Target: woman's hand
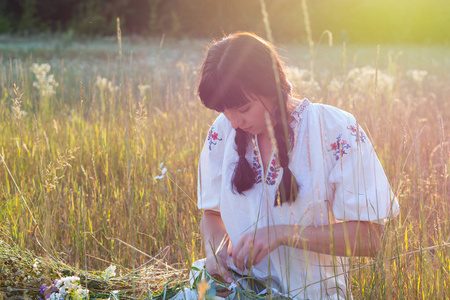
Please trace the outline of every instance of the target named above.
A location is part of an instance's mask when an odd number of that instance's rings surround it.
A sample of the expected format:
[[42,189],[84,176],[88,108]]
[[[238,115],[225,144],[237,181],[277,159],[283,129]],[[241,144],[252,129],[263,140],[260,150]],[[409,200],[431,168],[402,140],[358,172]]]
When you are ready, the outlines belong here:
[[[205,244],[205,251],[206,257],[205,268],[209,275],[218,281],[224,283],[231,284],[233,280],[228,271],[228,266],[227,262],[228,256],[228,250],[231,245],[219,212],[209,210],[205,210],[201,222],[200,230]],[[232,293],[232,292],[226,289],[216,289],[216,296],[225,297]]]
[[289,230],[289,226],[282,225],[273,226],[260,228],[255,231],[246,234],[242,236],[235,247],[233,247],[232,253],[233,263],[238,269],[242,270],[250,268],[250,266],[255,265],[261,262],[265,256],[282,244],[286,243],[286,230]]
[[[205,268],[209,275],[218,281],[227,284],[231,284],[233,280],[228,270],[227,258],[219,255],[210,257],[206,257]],[[216,289],[216,295],[220,297],[226,297],[233,292],[226,289]]]
[[291,225],[280,225],[260,228],[253,232],[248,233],[242,236],[232,251],[233,263],[238,269],[243,270],[261,262],[264,257],[281,245],[284,245],[300,249],[337,256],[375,256],[381,244],[381,237],[383,233],[383,226],[379,224],[365,221],[348,221],[328,225],[316,226],[308,226],[304,227]]

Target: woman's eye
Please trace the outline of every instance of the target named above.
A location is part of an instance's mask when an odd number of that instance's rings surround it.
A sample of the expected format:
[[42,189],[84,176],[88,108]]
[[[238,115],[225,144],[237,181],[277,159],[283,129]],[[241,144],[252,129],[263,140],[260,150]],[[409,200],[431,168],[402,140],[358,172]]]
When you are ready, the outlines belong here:
[[250,108],[249,106],[241,110],[239,110],[240,113],[244,113],[248,111]]

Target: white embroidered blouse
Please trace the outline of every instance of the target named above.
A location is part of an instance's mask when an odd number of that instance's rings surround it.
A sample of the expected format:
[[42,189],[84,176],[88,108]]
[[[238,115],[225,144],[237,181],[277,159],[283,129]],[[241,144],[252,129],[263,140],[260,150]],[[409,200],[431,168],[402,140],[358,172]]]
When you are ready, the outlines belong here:
[[[294,145],[290,155],[289,167],[296,179],[299,187],[299,193],[295,203],[274,207],[274,200],[283,170],[278,163],[276,154],[272,153],[268,169],[264,171],[256,138],[248,145],[246,157],[252,166],[256,180],[254,186],[242,195],[234,192],[231,181],[238,158],[235,142],[235,132],[230,123],[223,114],[219,115],[210,129],[201,154],[199,164],[198,209],[219,211],[232,244],[237,244],[241,236],[258,228],[274,225],[287,224],[303,226],[327,224],[344,220],[358,220],[382,223],[389,218],[398,214],[399,208],[382,167],[370,142],[364,132],[351,114],[327,105],[311,103],[304,98],[291,114],[295,119],[290,125],[294,131]],[[285,246],[280,246],[260,263],[243,272],[234,267],[232,260],[229,261],[229,267],[241,274],[249,274],[263,280],[269,277],[279,283],[283,291],[293,297],[300,299],[333,299],[339,297],[352,297],[347,288],[347,277],[345,273],[347,261],[345,258],[322,254]]]

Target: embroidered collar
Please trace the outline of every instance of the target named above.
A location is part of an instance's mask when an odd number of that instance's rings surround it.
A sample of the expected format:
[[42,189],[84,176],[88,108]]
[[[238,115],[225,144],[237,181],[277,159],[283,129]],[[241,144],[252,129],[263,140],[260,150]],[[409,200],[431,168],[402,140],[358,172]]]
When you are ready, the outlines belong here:
[[303,98],[300,104],[292,111],[291,116],[295,118],[295,119],[298,123],[301,121],[303,112],[307,108],[310,103],[308,99],[307,98]]

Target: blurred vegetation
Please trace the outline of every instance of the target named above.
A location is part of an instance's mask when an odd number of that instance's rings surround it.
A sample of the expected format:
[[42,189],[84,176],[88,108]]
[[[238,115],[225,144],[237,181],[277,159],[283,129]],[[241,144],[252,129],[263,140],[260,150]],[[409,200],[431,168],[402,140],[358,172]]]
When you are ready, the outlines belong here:
[[[120,17],[123,34],[136,34],[146,36],[200,37],[204,38],[219,37],[226,33],[241,30],[253,31],[259,34],[265,34],[259,0],[232,0],[224,1],[202,0],[61,0],[14,0],[0,2],[0,33],[29,34],[40,32],[66,32],[94,36],[114,35],[116,31],[116,18]],[[308,2],[313,34],[316,40],[324,30],[331,30],[337,42],[346,41],[362,43],[448,43],[450,39],[450,0],[380,0],[376,1],[364,0],[317,0]],[[272,29],[277,39],[294,42],[302,42],[306,40],[301,0],[265,0]]]
[[[194,40],[123,38],[123,55],[119,57],[115,38],[99,38],[88,41],[76,41],[65,47],[59,46],[60,41],[38,36],[26,38],[0,38],[0,299],[35,299],[40,285],[68,275],[95,275],[113,265],[117,267],[117,282],[129,293],[119,299],[131,299],[133,277],[137,294],[148,298],[147,287],[153,295],[166,289],[162,277],[187,280],[186,268],[204,255],[199,229],[201,214],[196,205],[197,171],[198,157],[209,128],[217,114],[202,107],[195,90],[204,41]],[[377,259],[353,258],[348,279],[355,299],[447,299],[450,294],[450,201],[449,177],[450,163],[450,48],[445,46],[383,45],[377,60],[377,45],[320,45],[315,48],[315,71],[305,70],[311,60],[309,46],[285,43],[286,73],[296,93],[305,95],[312,101],[333,105],[352,112],[365,130],[373,144],[401,206],[401,215],[385,227],[385,241]],[[101,281],[98,290],[87,286],[96,295],[121,288],[103,286]],[[38,282],[37,270],[47,277]],[[41,263],[35,268],[36,255]]]

